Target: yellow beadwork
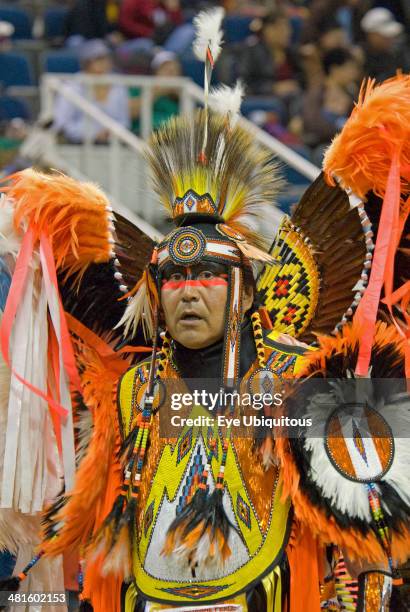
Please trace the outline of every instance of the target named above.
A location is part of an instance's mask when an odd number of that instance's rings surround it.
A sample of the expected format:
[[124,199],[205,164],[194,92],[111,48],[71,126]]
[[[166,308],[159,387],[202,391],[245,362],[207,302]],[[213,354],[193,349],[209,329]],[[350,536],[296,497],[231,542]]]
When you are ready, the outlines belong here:
[[276,331],[286,333],[294,337],[300,336],[308,327],[315,315],[319,297],[320,275],[310,246],[305,240],[303,235],[291,224],[290,219],[286,217],[281,224],[277,237],[270,253],[278,263],[266,266],[263,273],[258,281],[257,287],[264,297],[264,303],[270,315]]

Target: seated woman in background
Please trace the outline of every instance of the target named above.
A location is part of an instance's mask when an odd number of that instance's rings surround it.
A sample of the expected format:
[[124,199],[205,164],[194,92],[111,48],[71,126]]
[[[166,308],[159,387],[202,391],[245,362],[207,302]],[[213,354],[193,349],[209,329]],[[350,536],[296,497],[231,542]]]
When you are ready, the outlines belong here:
[[[90,119],[86,120],[83,112],[63,95],[60,95],[56,102],[54,114],[54,127],[68,143],[80,143],[84,141],[87,134],[93,142],[104,144],[109,141],[109,133],[97,121]],[[89,87],[77,82],[73,82],[67,85],[71,90],[87,98],[113,119],[120,123],[124,128],[129,128],[130,120],[128,101],[128,89],[122,86],[105,84],[97,84]],[[110,74],[113,70],[113,65],[109,48],[102,40],[96,39],[85,42],[79,51],[83,73],[91,75],[103,75]]]

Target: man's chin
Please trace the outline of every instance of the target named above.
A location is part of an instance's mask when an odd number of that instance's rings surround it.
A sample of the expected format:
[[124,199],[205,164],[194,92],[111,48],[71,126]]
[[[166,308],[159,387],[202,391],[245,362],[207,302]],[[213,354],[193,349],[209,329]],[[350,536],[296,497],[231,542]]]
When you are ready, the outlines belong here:
[[196,333],[192,330],[188,331],[184,331],[175,335],[174,339],[181,345],[188,349],[199,350],[207,347],[213,344],[218,340],[214,339],[210,339],[209,335],[205,333]]

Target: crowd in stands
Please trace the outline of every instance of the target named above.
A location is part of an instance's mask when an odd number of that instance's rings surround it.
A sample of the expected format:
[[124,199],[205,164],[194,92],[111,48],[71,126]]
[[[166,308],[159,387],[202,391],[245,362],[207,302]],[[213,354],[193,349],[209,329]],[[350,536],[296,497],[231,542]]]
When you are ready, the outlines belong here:
[[[50,52],[40,69],[53,70],[53,58],[64,58],[69,73],[78,69],[90,74],[108,74],[115,71],[131,74],[146,74],[166,76],[188,75],[201,84],[201,72],[192,54],[194,31],[192,19],[203,8],[221,5],[225,8],[225,43],[215,71],[215,81],[232,85],[239,78],[244,83],[246,94],[242,112],[274,136],[319,164],[324,150],[334,135],[342,126],[351,111],[363,77],[372,77],[379,81],[395,74],[397,70],[410,72],[410,6],[408,0],[229,0],[219,2],[206,0],[54,0],[54,31],[50,24],[50,3],[45,3],[42,11],[37,0],[32,18],[32,36],[44,42],[43,52]],[[24,123],[31,118],[27,105],[11,110],[7,103],[10,72],[5,69],[7,56],[24,48],[24,41],[16,33],[20,25],[10,17],[10,4],[0,2],[0,83],[3,87],[0,98],[1,135],[6,141],[24,136]],[[140,134],[141,91],[137,88],[126,89],[115,85],[99,85],[92,88],[91,96],[94,103],[124,126]],[[64,141],[78,143],[84,139],[84,122],[80,112],[62,97],[55,107],[55,127]],[[179,97],[172,89],[156,88],[153,93],[153,129],[179,111]],[[88,127],[95,142],[104,143],[109,136],[96,123]],[[29,0],[14,0],[12,7],[29,10]],[[72,85],[79,93],[83,93],[80,85]],[[60,59],[57,71],[63,66]]]

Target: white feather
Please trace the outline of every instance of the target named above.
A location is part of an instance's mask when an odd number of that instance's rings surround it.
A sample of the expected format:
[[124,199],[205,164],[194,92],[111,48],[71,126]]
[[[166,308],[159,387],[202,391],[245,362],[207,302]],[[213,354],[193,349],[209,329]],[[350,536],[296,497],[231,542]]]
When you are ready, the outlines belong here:
[[4,194],[0,197],[0,256],[7,254],[17,257],[17,255],[20,249],[21,239],[15,232],[13,224],[13,219],[14,211],[11,200]]
[[231,88],[225,85],[221,85],[212,89],[209,95],[209,105],[211,109],[220,114],[228,116],[229,122],[231,127],[234,127],[239,117],[242,100],[244,96],[244,86],[239,80],[233,88]]
[[223,34],[221,29],[221,25],[224,15],[224,9],[220,7],[207,11],[202,11],[196,16],[193,22],[196,30],[196,37],[193,44],[194,55],[201,61],[205,62],[208,45],[209,46],[215,62],[221,51],[222,38]]
[[101,574],[104,578],[110,574],[123,576],[126,581],[131,577],[132,573],[131,565],[130,546],[128,539],[128,533],[126,530],[122,537],[119,537],[116,543],[106,556],[101,569]]

